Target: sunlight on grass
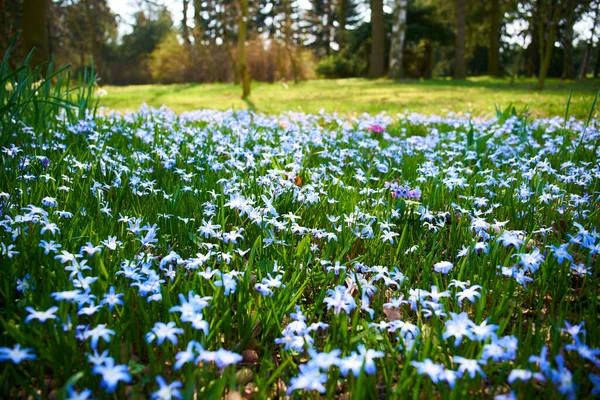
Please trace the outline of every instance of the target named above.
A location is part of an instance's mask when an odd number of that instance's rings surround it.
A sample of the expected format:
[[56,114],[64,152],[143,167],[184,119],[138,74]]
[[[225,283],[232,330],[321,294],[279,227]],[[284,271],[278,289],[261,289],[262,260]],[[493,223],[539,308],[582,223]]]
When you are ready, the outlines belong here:
[[[280,113],[288,110],[314,113],[322,110],[347,114],[366,112],[374,114],[384,111],[392,113],[405,112],[445,115],[449,112],[470,113],[477,116],[490,116],[494,114],[496,104],[504,107],[511,103],[521,110],[528,106],[532,116],[544,116],[563,115],[569,94],[569,88],[574,88],[570,114],[581,119],[587,117],[590,105],[600,85],[598,80],[575,82],[563,82],[559,80],[549,80],[545,91],[541,92],[534,90],[536,82],[532,80],[519,80],[512,86],[505,80],[476,77],[464,82],[448,80],[413,81],[397,83],[386,80],[371,81],[362,79],[322,80],[302,82],[297,85],[292,84],[286,89],[279,83],[254,83],[251,100],[257,112]],[[232,84],[187,84],[183,85],[153,85],[122,87],[106,87],[108,94],[101,100],[101,105],[117,110],[136,109],[143,103],[156,107],[165,105],[178,112],[204,108],[223,110],[249,108],[248,104],[239,99],[240,88]]]

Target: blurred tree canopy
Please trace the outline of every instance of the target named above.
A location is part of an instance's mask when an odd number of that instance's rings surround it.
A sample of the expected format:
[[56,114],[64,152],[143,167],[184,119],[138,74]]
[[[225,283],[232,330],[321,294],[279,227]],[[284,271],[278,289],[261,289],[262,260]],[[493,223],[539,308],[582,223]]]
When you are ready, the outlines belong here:
[[[584,78],[590,74],[597,76],[600,68],[599,24],[600,16],[600,0],[452,0],[257,0],[248,2],[247,17],[241,17],[245,0],[175,0],[186,15],[171,15],[163,0],[137,0],[138,9],[128,24],[109,7],[108,0],[13,0],[0,2],[0,50],[4,52],[11,38],[17,33],[21,59],[36,46],[34,63],[44,63],[52,56],[60,64],[70,63],[74,72],[93,61],[102,83],[122,85],[129,84],[189,82],[239,81],[245,64],[251,80],[268,81],[297,81],[320,76],[328,78],[385,76],[390,63],[402,62],[389,76],[399,79],[484,75],[513,78],[517,76],[538,77],[542,89],[545,77]],[[240,44],[241,33],[246,39]]]

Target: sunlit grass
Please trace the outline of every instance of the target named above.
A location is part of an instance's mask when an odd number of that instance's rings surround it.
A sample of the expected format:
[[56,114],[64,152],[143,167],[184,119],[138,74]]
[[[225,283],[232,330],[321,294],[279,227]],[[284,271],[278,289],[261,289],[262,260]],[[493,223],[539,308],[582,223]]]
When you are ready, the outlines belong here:
[[345,79],[341,80],[318,80],[286,85],[254,82],[252,96],[246,103],[240,99],[240,88],[232,84],[147,85],[122,87],[106,86],[108,93],[101,101],[102,106],[120,110],[136,109],[143,103],[156,107],[165,105],[177,112],[205,108],[223,110],[230,109],[253,109],[258,112],[279,113],[290,110],[315,113],[321,110],[346,114],[375,113],[386,111],[394,114],[405,111],[426,114],[446,115],[450,112],[472,114],[476,116],[490,116],[495,114],[495,105],[502,107],[512,104],[522,111],[527,107],[533,116],[548,116],[563,115],[570,89],[573,89],[571,115],[581,118],[586,118],[590,105],[600,86],[600,80],[564,81],[553,79],[549,80],[544,91],[537,91],[535,79],[517,79],[512,86],[508,80],[484,78],[471,78],[467,81],[438,80],[410,81],[397,83],[386,80]]

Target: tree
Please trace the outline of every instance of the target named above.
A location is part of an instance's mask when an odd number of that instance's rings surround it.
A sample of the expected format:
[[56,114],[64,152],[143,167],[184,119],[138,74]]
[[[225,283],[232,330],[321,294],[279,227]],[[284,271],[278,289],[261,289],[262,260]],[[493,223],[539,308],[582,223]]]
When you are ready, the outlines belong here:
[[451,14],[454,8],[453,4],[448,10],[442,10],[434,5],[428,5],[424,6],[410,2],[407,12],[407,20],[406,37],[403,52],[404,60],[404,76],[427,78],[431,78],[433,68],[435,61],[435,51],[440,52],[445,50],[446,54],[451,55],[454,49],[454,17],[442,18],[446,14]]
[[315,55],[322,57],[326,55],[330,55],[332,51],[331,44],[334,40],[335,36],[335,28],[334,23],[337,14],[335,4],[333,0],[311,0],[311,9],[306,13],[304,22],[307,32],[311,37],[309,45],[313,50]]
[[282,0],[283,15],[284,24],[283,22],[283,35],[284,47],[290,60],[292,72],[292,76],[295,83],[298,83],[299,79],[298,74],[298,60],[296,48],[294,41],[294,32],[293,15],[297,15],[297,10],[294,9],[294,5],[291,0]]
[[465,47],[466,14],[466,0],[456,0],[456,39],[455,60],[454,79],[466,79]]
[[338,25],[336,35],[336,41],[340,48],[340,49],[345,45],[346,41],[346,13],[348,2],[348,0],[338,0],[337,8],[337,12],[336,16]]
[[[210,58],[212,62],[218,59],[217,53],[224,49],[225,53],[231,64],[231,69],[234,81],[237,85],[240,81],[239,68],[237,57],[235,53],[238,46],[238,34],[240,15],[240,2],[236,0],[194,0],[194,34],[196,58],[198,63],[202,62],[206,66],[208,66],[207,59]],[[229,76],[224,76],[214,68],[206,68],[206,72],[216,80],[220,81],[225,79],[229,79]],[[246,21],[247,24],[251,21]]]
[[150,55],[173,29],[173,21],[171,15],[165,8],[160,7],[155,9],[140,10],[135,15],[135,20],[131,32],[123,36],[120,43],[116,43],[110,47],[110,51],[104,59],[107,67],[105,68],[106,76],[105,81],[118,84],[144,84],[153,82],[149,65]]
[[369,61],[369,78],[376,78],[380,77],[384,74],[385,48],[385,28],[384,23],[383,0],[371,0],[371,51]]
[[389,62],[389,74],[391,79],[399,79],[403,78],[404,44],[406,35],[407,23],[407,14],[408,0],[395,0],[394,14],[393,18]]
[[591,32],[590,40],[588,42],[585,53],[580,73],[582,79],[585,79],[586,77],[589,64],[589,60],[593,47],[593,38],[595,34],[596,28],[598,24],[600,15],[600,1],[596,1],[594,5],[594,20]]
[[252,21],[257,30],[263,37],[268,36],[268,40],[273,43],[272,48],[275,55],[278,73],[280,79],[284,79],[287,75],[286,61],[289,60],[290,71],[292,79],[297,83],[299,81],[300,69],[300,55],[299,50],[307,35],[308,26],[302,23],[303,16],[301,11],[298,6],[298,1],[292,0],[263,0],[256,18]]
[[249,97],[251,92],[249,71],[246,59],[246,42],[248,19],[248,0],[240,0],[240,10],[238,26],[238,60],[239,76],[243,87],[242,99]]
[[182,11],[183,15],[181,23],[181,30],[182,38],[184,42],[188,48],[188,52],[191,45],[190,35],[189,32],[189,28],[187,24],[187,13],[189,4],[189,0],[182,0],[182,7],[183,7]]
[[538,0],[537,5],[538,29],[540,65],[538,77],[538,89],[543,90],[550,63],[555,41],[555,37],[560,17],[565,1],[563,0]]
[[201,42],[203,38],[203,33],[204,21],[202,17],[203,6],[201,5],[203,4],[202,0],[193,0],[194,12],[193,16],[194,22],[194,28],[193,33],[194,41],[196,46],[200,46]]
[[96,13],[99,6],[92,0],[84,0],[85,14],[86,21],[89,32],[89,43],[90,51],[93,57],[94,66],[96,71],[99,76],[103,76],[104,71],[101,50],[102,43],[98,40],[97,29],[97,19]]
[[488,55],[488,75],[495,77],[500,77],[500,66],[499,57],[501,26],[500,28],[501,20],[501,11],[500,0],[491,0],[490,23],[490,33]]
[[559,32],[558,36],[563,50],[561,79],[574,79],[575,75],[574,68],[574,50],[573,46],[574,34],[574,26],[576,22],[580,20],[583,15],[587,10],[591,11],[594,2],[589,0],[565,0],[565,5],[564,16],[559,25]]
[[[161,41],[150,55],[148,63],[153,82],[164,83],[183,83],[188,81],[187,77],[191,62],[190,56],[191,54],[189,47],[186,43],[180,43],[177,37],[177,32],[174,30],[167,34],[165,38]],[[178,62],[172,62],[175,58]]]
[[573,68],[573,44],[574,34],[575,12],[575,4],[571,1],[567,0],[567,6],[565,10],[565,16],[563,30],[560,36],[560,40],[563,50],[562,79],[573,79],[574,75]]
[[594,78],[598,78],[598,77],[600,73],[600,46],[598,46],[596,53],[596,60],[594,68],[593,75]]
[[37,66],[49,60],[50,56],[49,51],[49,46],[47,30],[47,14],[48,4],[47,0],[24,0],[23,5],[23,23],[22,33],[23,47],[27,53],[34,48],[36,49],[29,64],[33,67]]

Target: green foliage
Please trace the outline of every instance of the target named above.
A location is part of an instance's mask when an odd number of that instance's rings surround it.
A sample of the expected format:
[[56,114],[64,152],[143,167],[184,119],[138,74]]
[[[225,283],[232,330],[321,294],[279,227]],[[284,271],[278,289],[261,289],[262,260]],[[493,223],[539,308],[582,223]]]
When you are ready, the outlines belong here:
[[93,68],[85,69],[79,74],[76,84],[72,86],[71,77],[67,66],[56,70],[53,61],[46,65],[40,65],[32,69],[29,64],[35,49],[30,52],[23,64],[13,69],[10,65],[10,55],[15,43],[14,38],[0,65],[0,145],[4,144],[14,136],[16,132],[24,127],[32,128],[40,138],[48,133],[55,126],[57,119],[66,117],[68,121],[75,123],[79,119],[94,115],[99,101],[94,96],[97,78]]
[[181,83],[186,81],[186,73],[191,64],[190,55],[186,50],[185,46],[179,42],[176,32],[169,32],[150,55],[149,67],[152,78],[154,82],[163,83]]
[[[136,20],[131,33],[124,35],[121,43],[114,43],[106,49],[105,59],[110,68],[106,72],[105,80],[115,84],[131,83],[135,84],[148,83],[152,82],[152,75],[149,65],[151,54],[172,31],[173,27],[173,21],[169,13],[165,8],[155,13],[146,15],[143,11],[136,14]],[[171,63],[176,64],[181,55],[176,58],[172,59]]]
[[[18,344],[36,349],[37,361],[0,365],[0,388],[7,397],[67,395],[67,385],[92,389],[98,398],[107,395],[98,388],[101,379],[90,371],[90,339],[76,340],[75,326],[105,324],[117,333],[109,340],[99,340],[98,354],[105,350],[120,364],[129,366],[132,384],[121,384],[114,397],[148,398],[157,388],[155,377],[182,381],[184,397],[217,398],[257,387],[255,398],[281,397],[308,357],[304,352],[287,351],[276,342],[298,303],[310,324],[317,321],[329,324],[325,334],[315,334],[315,347],[323,351],[339,349],[345,358],[362,343],[387,355],[376,360],[376,374],[342,378],[335,366],[329,371],[327,387],[329,397],[353,396],[396,398],[459,398],[509,392],[505,379],[511,369],[536,368],[527,358],[547,344],[553,357],[569,339],[560,329],[564,320],[575,323],[586,320],[587,344],[598,347],[600,326],[591,322],[597,314],[598,275],[570,276],[570,263],[558,263],[550,253],[526,289],[498,273],[497,266],[515,265],[515,249],[490,241],[488,252],[472,247],[483,242],[473,233],[471,216],[458,209],[473,206],[472,198],[488,198],[488,178],[479,172],[492,170],[497,177],[516,176],[519,180],[496,192],[493,201],[501,204],[484,220],[510,221],[505,229],[533,232],[541,226],[556,227],[548,236],[536,232],[525,238],[520,253],[531,253],[531,248],[566,241],[575,228],[562,229],[579,210],[567,205],[565,210],[536,200],[546,184],[557,183],[566,196],[599,191],[597,179],[584,188],[561,181],[555,175],[536,173],[527,181],[511,162],[498,167],[491,159],[508,140],[519,141],[510,125],[467,123],[465,118],[422,123],[399,117],[367,148],[371,135],[356,128],[356,120],[321,116],[280,116],[290,123],[284,129],[277,119],[244,113],[208,113],[200,121],[166,111],[145,109],[129,115],[97,118],[96,134],[71,134],[53,143],[69,145],[67,151],[50,147],[42,152],[51,162],[43,174],[61,183],[39,179],[23,182],[18,157],[4,156],[0,177],[13,204],[41,204],[46,196],[56,196],[62,210],[74,211],[71,219],[53,218],[62,230],[53,236],[33,223],[15,239],[2,229],[2,243],[14,243],[20,253],[12,258],[0,255],[5,279],[1,280],[0,347]],[[385,311],[384,302],[413,288],[428,290],[434,285],[445,291],[453,278],[483,286],[477,303],[442,300],[446,312],[466,312],[477,323],[498,324],[498,336],[514,335],[519,341],[516,359],[484,365],[487,379],[462,377],[452,391],[445,382],[437,384],[418,374],[410,362],[428,358],[452,367],[451,355],[480,358],[484,343],[465,339],[459,347],[442,336],[444,319],[428,318],[404,305],[396,315]],[[334,230],[330,216],[345,217],[359,207],[381,222],[396,211],[391,228],[397,235],[394,244],[358,237],[342,218],[337,240],[297,235],[289,227],[275,233],[266,225],[249,223],[249,217],[226,205],[233,183],[262,208],[261,195],[269,195],[263,177],[274,179],[289,172],[300,150],[274,156],[238,173],[224,149],[242,142],[240,157],[277,145],[293,132],[299,135],[312,130],[325,141],[298,140],[303,156],[299,174],[306,182],[289,180],[289,188],[299,193],[319,184],[319,198],[314,204],[301,204],[286,190],[272,201],[280,215],[297,215],[302,226]],[[123,244],[81,259],[78,265],[93,268],[85,273],[99,278],[89,289],[99,302],[112,285],[125,303],[110,311],[105,305],[93,315],[78,315],[78,304],[52,301],[51,293],[74,288],[64,265],[38,246],[41,239],[58,241],[65,251],[76,252],[88,243],[96,244],[114,234]],[[371,306],[377,314],[373,320],[360,309],[334,316],[322,303],[332,285],[345,285],[351,274],[327,272],[319,260],[341,261],[350,271],[355,262],[400,268],[407,280],[395,287],[376,280]],[[236,292],[224,297],[222,288],[199,276],[196,270],[172,262],[176,276],[161,283],[161,301],[146,301],[134,280],[118,274],[128,259],[146,258],[145,268],[155,269],[171,249],[186,258],[208,254],[208,244],[217,247],[201,270],[241,271]],[[255,352],[255,360],[220,369],[206,361],[173,369],[174,358],[193,339],[209,350],[220,348]],[[169,309],[191,290],[200,296],[214,296],[202,315],[210,327],[208,336],[194,330]],[[399,177],[406,183],[417,183],[417,169],[432,158],[443,172],[419,182],[424,195],[419,200],[393,199],[383,184]],[[396,335],[375,329],[368,323],[398,319],[416,324],[421,329],[413,354],[401,348]],[[155,248],[141,246],[123,217],[138,217],[160,228]],[[208,218],[228,231],[244,226],[243,238],[236,244],[198,235],[197,228]],[[156,321],[172,321],[184,329],[177,344],[144,341]],[[259,295],[254,285],[272,272],[277,259],[286,283],[270,297]],[[518,382],[512,387],[523,398],[548,397],[554,393],[551,381],[532,383]],[[591,366],[573,352],[563,352],[583,395],[592,389],[583,372]],[[352,150],[352,157],[341,157],[336,179],[316,179],[314,173],[329,163],[332,151]],[[383,155],[393,146],[422,142],[412,135],[431,135],[433,149],[408,151],[396,158]],[[445,167],[462,163],[466,187],[449,190],[442,182]],[[58,321],[25,323],[26,305],[45,310],[56,304]],[[525,180],[538,192],[527,204],[515,201],[515,194]],[[416,213],[426,209],[440,214],[437,229],[426,228]],[[588,163],[592,139],[573,151],[573,164]],[[432,264],[439,260],[457,260],[450,275],[432,274]],[[546,140],[530,132],[518,146],[520,155],[528,152],[530,143],[542,144]],[[15,282],[29,273],[35,290],[18,293]],[[572,155],[547,152],[548,165],[560,165]],[[541,131],[552,142],[565,133],[542,124]],[[593,268],[595,256],[572,253],[577,259]],[[392,168],[384,173],[371,167],[383,158]],[[583,223],[597,225],[598,215],[590,203],[591,211]],[[23,156],[36,152],[23,133]],[[518,116],[513,106],[498,111],[500,116]],[[17,206],[5,208],[13,220],[23,211]],[[367,188],[385,193],[380,204]],[[464,258],[456,256],[464,244],[471,246]],[[357,166],[365,171],[365,182],[357,181]],[[361,80],[352,80],[361,92],[369,92]],[[293,392],[295,397],[317,397],[314,393]],[[40,129],[50,129],[51,118],[39,123]],[[234,253],[229,264],[217,257]],[[271,233],[280,242],[266,246]],[[468,156],[471,150],[478,153],[477,161]],[[73,327],[62,331],[70,317]],[[373,223],[378,237],[381,224]],[[207,204],[215,208],[209,218]],[[134,178],[143,183],[135,190]],[[571,126],[565,132],[578,136]],[[70,192],[56,188],[64,183]],[[250,379],[240,379],[250,369]]]
[[324,58],[317,64],[316,72],[321,76],[325,78],[345,78],[363,76],[366,74],[367,64],[364,59],[355,55],[346,56],[342,55],[333,55]]

